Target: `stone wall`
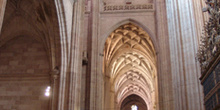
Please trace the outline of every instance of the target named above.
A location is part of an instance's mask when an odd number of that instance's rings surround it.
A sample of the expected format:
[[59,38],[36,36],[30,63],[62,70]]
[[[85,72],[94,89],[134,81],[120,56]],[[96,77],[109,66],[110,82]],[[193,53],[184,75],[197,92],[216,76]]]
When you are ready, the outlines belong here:
[[25,37],[19,37],[15,38],[4,45],[0,48],[0,74],[22,74],[26,73],[33,74],[47,74],[49,71],[49,64],[46,52],[42,44],[37,41],[32,39],[27,36]]
[[[152,40],[155,46],[157,54],[158,68],[156,77],[154,78],[159,80],[155,82],[156,92],[157,95],[155,100],[156,100],[155,107],[156,109],[173,110],[172,93],[172,82],[170,69],[169,44],[169,38],[167,29],[167,25],[165,1],[157,0],[153,1],[152,6],[153,4],[153,9],[145,8],[135,8],[132,6],[139,3],[132,0],[132,4],[126,4],[121,2],[122,4],[117,3],[110,0],[106,0],[106,4],[102,4],[104,2],[92,1],[91,5],[92,9],[85,13],[89,15],[84,17],[89,21],[91,32],[88,32],[88,37],[92,43],[91,52],[92,56],[91,61],[91,84],[90,108],[92,110],[104,110],[104,100],[103,98],[106,90],[103,89],[104,85],[106,81],[103,71],[103,55],[102,57],[105,42],[110,33],[116,29],[120,26],[130,22],[136,24],[142,28],[148,33]],[[130,7],[128,8],[122,8],[125,10],[120,10],[115,6],[119,5],[123,5],[123,7]],[[104,9],[105,5],[108,6],[112,6],[106,12]],[[149,4],[145,1],[144,3]]]
[[39,42],[27,36],[23,37],[17,37],[9,41],[4,45],[0,49],[0,100],[0,110],[49,110],[49,97],[44,96],[45,91],[47,87],[50,83],[49,76],[49,63],[46,52],[43,45]]
[[42,80],[38,80],[32,81],[34,80],[27,80],[11,79],[6,80],[6,77],[3,81],[2,77],[0,80],[0,103],[0,110],[48,110],[49,108],[49,98],[44,96],[44,94],[45,90],[49,83],[48,81]]

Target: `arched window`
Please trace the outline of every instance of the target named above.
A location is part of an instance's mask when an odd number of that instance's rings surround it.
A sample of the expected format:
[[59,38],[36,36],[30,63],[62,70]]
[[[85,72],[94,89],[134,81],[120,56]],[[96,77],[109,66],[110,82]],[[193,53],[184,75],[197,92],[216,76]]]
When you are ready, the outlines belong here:
[[132,105],[131,108],[131,110],[138,110],[138,109],[137,105]]

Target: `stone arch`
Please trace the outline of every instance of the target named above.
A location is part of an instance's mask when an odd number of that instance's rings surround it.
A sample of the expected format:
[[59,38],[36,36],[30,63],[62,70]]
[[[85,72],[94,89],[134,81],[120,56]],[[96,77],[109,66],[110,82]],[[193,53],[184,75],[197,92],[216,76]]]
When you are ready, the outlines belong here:
[[[66,39],[67,34],[66,23],[64,12],[64,7],[63,0],[56,0],[54,1],[56,6],[56,11],[59,24],[58,26],[59,28],[60,48],[60,52],[65,53],[67,53],[66,43],[64,42],[67,42],[63,39]],[[66,88],[64,76],[65,78],[66,76],[67,67],[65,62],[67,62],[67,54],[61,54],[60,56],[61,60],[60,73],[59,90],[59,94],[58,109],[63,110],[65,109],[65,101],[66,99],[65,100],[66,93],[65,95],[66,91],[65,90]]]
[[103,37],[106,37],[102,40],[101,44],[102,48],[101,49],[103,52],[104,48],[104,47],[106,40],[111,33],[120,26],[125,25],[123,24],[131,23],[136,25],[140,27],[149,34],[150,37],[151,35],[151,39],[154,45],[156,51],[157,53],[159,49],[159,45],[157,44],[157,40],[156,36],[149,28],[145,26],[140,22],[136,20],[130,18],[123,20],[119,22],[116,24],[115,24],[111,27],[110,28],[107,32],[106,31]]
[[[103,70],[105,77],[106,75],[105,82],[105,108],[113,108],[118,110],[120,108],[120,104],[128,95],[134,94],[144,97],[145,102],[149,108],[153,110],[158,97],[157,93],[157,76],[157,62],[157,58],[155,48],[150,36],[146,31],[137,25],[130,22],[128,22],[122,25],[121,25],[110,33],[105,43],[103,63]],[[132,70],[135,74],[134,69],[140,73],[138,74],[128,75],[127,72]],[[136,81],[134,80],[143,80],[141,81]],[[128,76],[124,76],[125,73]],[[145,80],[146,82],[142,81]]]
[[130,110],[132,105],[136,105],[138,108],[138,110],[148,110],[147,104],[145,102],[140,96],[132,94],[132,95],[127,96],[121,104],[120,107],[121,110]]

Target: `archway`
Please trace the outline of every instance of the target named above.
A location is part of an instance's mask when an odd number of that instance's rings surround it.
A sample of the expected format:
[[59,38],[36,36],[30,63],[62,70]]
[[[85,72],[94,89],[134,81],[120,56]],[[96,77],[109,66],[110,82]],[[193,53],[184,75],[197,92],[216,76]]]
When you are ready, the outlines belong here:
[[134,109],[139,110],[148,110],[147,106],[144,100],[140,97],[136,95],[131,95],[129,96],[125,99],[124,100],[121,105],[120,110],[134,110],[132,109],[136,110]]
[[157,97],[157,80],[156,75],[157,77],[156,58],[156,53],[151,39],[147,32],[138,26],[132,23],[128,23],[119,27],[112,32],[107,39],[105,44],[104,53],[104,64],[105,82],[105,108],[109,108],[119,110],[121,107],[122,103],[128,96],[132,95],[136,95],[141,97],[144,101],[149,109],[154,110]]

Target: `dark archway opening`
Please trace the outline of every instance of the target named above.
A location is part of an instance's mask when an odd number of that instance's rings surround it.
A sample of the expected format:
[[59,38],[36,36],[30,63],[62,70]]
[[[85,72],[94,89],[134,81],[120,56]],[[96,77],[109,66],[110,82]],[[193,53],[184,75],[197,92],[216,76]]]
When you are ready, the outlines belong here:
[[136,105],[138,108],[138,110],[148,110],[147,107],[146,103],[145,102],[142,98],[137,95],[131,95],[126,98],[124,100],[121,105],[121,106],[120,110],[133,110],[131,109],[132,105]]

